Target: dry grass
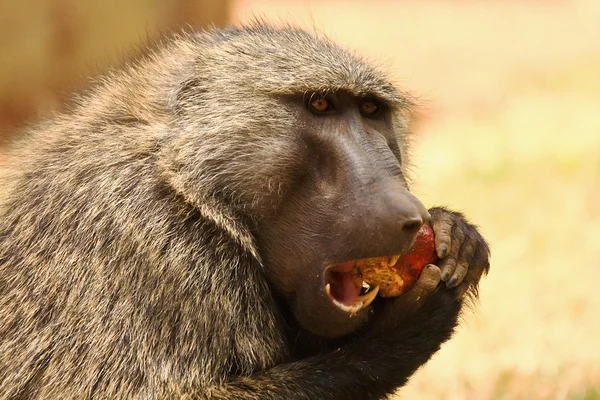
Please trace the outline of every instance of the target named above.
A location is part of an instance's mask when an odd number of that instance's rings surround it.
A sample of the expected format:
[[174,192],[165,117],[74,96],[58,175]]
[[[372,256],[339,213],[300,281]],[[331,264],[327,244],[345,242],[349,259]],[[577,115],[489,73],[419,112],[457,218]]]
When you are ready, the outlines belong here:
[[481,303],[476,312],[466,315],[459,333],[413,379],[398,397],[410,399],[600,399],[600,142],[600,3],[591,1],[555,2],[417,2],[349,2],[341,9],[338,1],[312,2],[239,1],[238,18],[244,20],[249,13],[258,13],[272,20],[285,19],[316,27],[365,54],[390,57],[390,70],[403,85],[426,98],[425,116],[418,122],[415,149],[415,190],[428,205],[444,204],[464,211],[483,231],[493,247],[491,274],[481,284]]
[[[427,125],[416,149],[419,175],[417,190],[429,204],[443,203],[459,207],[481,226],[493,249],[491,275],[482,283],[480,307],[476,315],[468,315],[460,332],[427,367],[422,370],[404,392],[407,398],[461,399],[466,398],[553,399],[574,398],[588,388],[600,388],[600,297],[598,290],[600,271],[597,253],[600,247],[600,97],[586,94],[590,84],[600,84],[600,74],[586,72],[600,70],[600,62],[593,68],[584,65],[558,73],[537,87],[513,94],[497,112],[477,119],[446,118]],[[564,83],[563,74],[584,78]]]

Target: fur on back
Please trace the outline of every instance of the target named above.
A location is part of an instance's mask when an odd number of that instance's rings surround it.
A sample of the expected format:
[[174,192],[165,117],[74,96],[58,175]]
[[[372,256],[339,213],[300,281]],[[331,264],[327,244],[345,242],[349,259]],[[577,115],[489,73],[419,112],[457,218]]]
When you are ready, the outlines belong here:
[[298,160],[286,148],[297,117],[284,100],[288,96],[324,90],[341,90],[380,97],[400,110],[408,104],[378,69],[323,37],[292,28],[275,28],[257,24],[248,27],[177,35],[160,44],[151,54],[105,76],[70,109],[31,128],[9,154],[10,171],[2,172],[2,203],[0,207],[0,399],[63,398],[161,398],[219,381],[225,376],[246,375],[282,362],[288,355],[279,310],[270,290],[254,239],[255,221],[272,209],[287,190],[286,168]]

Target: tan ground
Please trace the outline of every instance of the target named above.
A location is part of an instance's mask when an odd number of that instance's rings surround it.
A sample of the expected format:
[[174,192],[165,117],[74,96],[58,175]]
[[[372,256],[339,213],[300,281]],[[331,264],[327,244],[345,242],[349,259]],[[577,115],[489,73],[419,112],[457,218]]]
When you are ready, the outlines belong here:
[[479,225],[493,246],[492,271],[481,286],[481,304],[476,314],[467,315],[460,331],[425,368],[418,372],[399,397],[410,399],[600,399],[600,129],[600,1],[549,2],[389,1],[334,1],[239,1],[236,18],[245,21],[252,12],[271,20],[295,21],[308,26],[315,26],[341,42],[386,63],[400,84],[421,95],[425,106],[416,128],[415,189],[428,205],[443,204],[462,210]]

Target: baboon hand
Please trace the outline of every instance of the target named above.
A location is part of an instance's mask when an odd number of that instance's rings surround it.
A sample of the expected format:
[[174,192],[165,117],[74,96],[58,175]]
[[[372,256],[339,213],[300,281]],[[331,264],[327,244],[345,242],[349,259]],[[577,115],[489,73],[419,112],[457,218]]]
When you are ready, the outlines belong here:
[[415,284],[405,293],[403,295],[398,297],[397,301],[403,302],[407,306],[419,305],[424,299],[436,289],[441,279],[441,271],[439,267],[433,264],[429,264],[423,269],[419,278]]
[[475,226],[470,224],[462,214],[439,207],[435,207],[429,210],[431,217],[430,223],[435,235],[435,245],[437,254],[440,259],[438,263],[441,273],[441,280],[445,282],[448,288],[456,288],[458,295],[463,296],[469,288],[476,287],[482,275],[487,273],[489,269],[489,248],[486,242]]

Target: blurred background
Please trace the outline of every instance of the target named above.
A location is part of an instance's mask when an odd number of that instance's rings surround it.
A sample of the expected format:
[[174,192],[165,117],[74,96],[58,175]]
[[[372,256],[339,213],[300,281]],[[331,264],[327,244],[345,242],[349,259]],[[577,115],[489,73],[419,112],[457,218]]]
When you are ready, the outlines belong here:
[[132,0],[124,1],[86,0],[0,0],[0,141],[18,135],[19,127],[59,110],[72,91],[85,85],[161,31],[188,25],[195,26],[238,24],[259,15],[274,23],[289,22],[324,32],[340,43],[384,65],[398,84],[418,97],[421,104],[414,126],[414,190],[429,206],[442,204],[464,212],[481,227],[493,250],[491,274],[481,284],[481,302],[476,312],[466,314],[458,334],[397,395],[403,399],[600,399],[600,80],[600,0],[547,1],[449,1],[372,1]]

